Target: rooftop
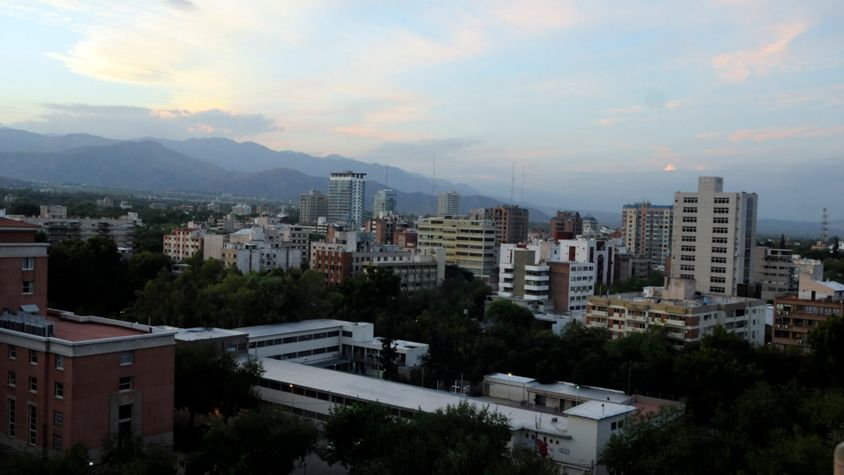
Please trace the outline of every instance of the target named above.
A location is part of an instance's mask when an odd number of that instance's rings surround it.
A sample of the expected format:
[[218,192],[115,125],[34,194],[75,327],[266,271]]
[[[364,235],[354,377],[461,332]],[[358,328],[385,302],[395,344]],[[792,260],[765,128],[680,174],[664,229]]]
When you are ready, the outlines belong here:
[[218,328],[207,328],[197,327],[199,328],[175,329],[177,333],[175,337],[177,341],[196,341],[237,336],[243,336],[248,335],[244,332],[236,331]]
[[12,219],[4,217],[0,217],[0,228],[21,228],[34,230],[38,228],[38,226]]
[[612,402],[601,402],[591,400],[564,411],[566,415],[586,418],[596,420],[602,420],[608,418],[630,413],[637,411],[635,407],[627,405],[611,403]]
[[828,287],[832,290],[837,292],[840,291],[844,291],[844,284],[834,281],[827,280],[820,283]]
[[569,382],[558,381],[553,383],[543,384],[536,380],[531,378],[499,373],[494,373],[485,376],[483,380],[488,381],[504,383],[512,383],[527,386],[530,391],[541,393],[548,395],[558,395],[565,396],[570,399],[581,400],[589,400],[606,401],[619,404],[628,404],[635,398],[626,394],[622,391],[604,388],[581,385]]
[[[485,408],[502,414],[508,418],[513,429],[527,429],[560,436],[567,435],[565,417],[556,417],[557,421],[552,421],[552,416],[532,411],[492,403],[456,394],[342,372],[308,366],[295,363],[266,358],[261,360],[265,372],[263,377],[270,380],[301,386],[312,389],[328,391],[346,397],[378,402],[388,406],[411,411],[433,412],[466,402],[480,408]],[[637,410],[629,406],[623,406],[631,412]]]
[[759,300],[751,298],[714,295],[702,295],[698,297],[690,299],[675,299],[655,296],[649,297],[640,292],[626,293],[590,296],[588,300],[596,299],[621,300],[636,303],[645,303],[666,305],[690,308],[704,307],[706,306],[732,304],[750,302],[756,302]]
[[359,324],[360,323],[329,319],[313,319],[294,322],[235,328],[234,331],[247,333],[250,338],[257,338],[276,335],[283,333],[291,333],[311,331],[346,326],[371,325],[367,323]]
[[145,325],[100,317],[77,315],[71,312],[49,309],[46,316],[32,315],[21,313],[12,314],[6,313],[2,315],[11,323],[5,330],[40,336],[22,328],[52,325],[53,330],[51,338],[68,342],[87,342],[148,335],[153,333],[158,334],[169,332],[174,333],[169,330]]

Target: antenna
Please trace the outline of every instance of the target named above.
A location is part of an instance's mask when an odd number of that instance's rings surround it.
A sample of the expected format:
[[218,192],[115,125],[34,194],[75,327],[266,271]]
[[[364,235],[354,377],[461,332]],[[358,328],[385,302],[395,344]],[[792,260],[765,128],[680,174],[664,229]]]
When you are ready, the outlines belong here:
[[512,163],[511,180],[510,200],[510,204],[513,204],[514,197],[515,175],[515,162]]
[[436,155],[435,152],[432,156],[432,192],[434,199],[434,215],[438,214],[437,213],[437,204],[436,181]]
[[386,166],[385,169],[385,187],[388,188],[389,188],[389,166]]
[[829,237],[829,229],[827,208],[822,208],[822,219],[820,224],[821,236],[821,242],[826,243]]
[[522,165],[521,185],[520,196],[520,204],[524,205],[524,188],[525,168],[523,163]]

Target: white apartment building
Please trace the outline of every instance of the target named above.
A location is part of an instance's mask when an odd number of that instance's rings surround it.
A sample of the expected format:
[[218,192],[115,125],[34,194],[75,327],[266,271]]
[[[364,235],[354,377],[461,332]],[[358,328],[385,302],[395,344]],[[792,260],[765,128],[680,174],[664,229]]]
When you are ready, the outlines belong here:
[[566,262],[589,263],[593,264],[595,272],[594,278],[596,285],[611,285],[613,281],[613,271],[615,258],[620,244],[614,239],[577,237],[578,238],[552,241],[549,249],[548,260],[556,262]]
[[252,206],[247,204],[240,203],[232,207],[232,213],[236,216],[247,216],[252,214]]
[[349,171],[330,173],[328,196],[328,223],[346,223],[357,229],[362,225],[364,212],[364,200],[366,184],[365,180],[366,174]]
[[472,272],[476,278],[487,280],[497,264],[496,231],[495,225],[492,220],[477,218],[447,216],[420,218],[417,223],[417,248],[429,248],[440,247],[445,249],[446,263],[459,266]]
[[766,303],[762,300],[725,296],[695,296],[691,281],[678,280],[671,282],[671,288],[650,288],[642,293],[631,293],[588,297],[586,324],[591,327],[607,328],[614,338],[645,332],[652,327],[664,327],[667,331],[667,336],[679,346],[698,341],[706,335],[712,333],[717,325],[721,325],[729,332],[734,333],[756,346],[764,344]]
[[180,262],[191,257],[198,252],[202,252],[205,233],[203,230],[196,228],[176,228],[168,234],[163,236],[163,253],[169,257],[175,262]]
[[664,265],[670,255],[672,241],[671,239],[673,228],[673,207],[669,205],[654,205],[646,201],[638,203],[625,205],[622,210],[622,224],[623,244],[629,254],[638,258],[647,258],[654,265]]
[[437,201],[437,216],[460,216],[460,194],[455,191],[450,191],[448,192],[443,192],[438,194]]
[[693,279],[697,292],[720,295],[746,295],[753,278],[752,248],[756,241],[757,195],[753,192],[723,192],[723,177],[699,177],[698,192],[675,192],[670,279]]

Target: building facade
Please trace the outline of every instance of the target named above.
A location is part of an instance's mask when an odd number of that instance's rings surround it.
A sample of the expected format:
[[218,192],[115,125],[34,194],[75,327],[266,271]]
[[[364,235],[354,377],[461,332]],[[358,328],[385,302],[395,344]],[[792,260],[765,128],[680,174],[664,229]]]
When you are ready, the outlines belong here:
[[671,238],[673,229],[673,207],[669,205],[654,205],[649,202],[638,203],[625,205],[622,210],[622,232],[624,246],[629,254],[638,258],[646,258],[656,265],[664,265],[670,256],[672,242]]
[[47,241],[53,244],[68,240],[85,240],[99,236],[110,237],[118,248],[130,250],[134,247],[134,240],[135,230],[143,224],[137,213],[131,212],[117,219],[111,218],[66,218],[48,217],[22,218],[22,221],[39,226],[47,236]]
[[175,262],[181,262],[191,257],[197,253],[202,253],[205,233],[202,229],[196,228],[189,228],[176,228],[168,234],[163,236],[163,253],[169,257]]
[[816,281],[806,274],[801,274],[799,281],[799,292],[795,294],[776,297],[774,301],[774,321],[771,344],[779,349],[793,349],[806,352],[810,351],[809,338],[812,330],[832,316],[844,316],[844,284],[832,281]]
[[773,300],[776,296],[796,292],[798,288],[798,268],[794,260],[793,252],[788,249],[774,249],[762,246],[754,246],[752,251],[753,259],[753,281],[761,287],[761,298],[768,301]]
[[459,266],[472,272],[476,277],[487,281],[497,264],[496,232],[494,223],[490,220],[459,217],[431,217],[420,218],[417,224],[417,248],[432,248],[439,247],[445,249],[446,263]]
[[378,218],[397,211],[397,203],[395,190],[387,188],[376,191],[373,200],[372,216]]
[[438,194],[437,199],[437,216],[460,216],[460,194],[455,191],[450,191],[448,192],[443,192]]
[[37,311],[47,311],[48,243],[35,243],[38,230],[37,226],[6,218],[0,216],[0,313],[4,310],[15,312],[25,308],[37,307]]
[[304,225],[313,225],[317,224],[319,217],[328,217],[328,200],[325,195],[316,190],[312,190],[307,193],[300,195],[300,217],[299,222]]
[[723,177],[699,177],[698,192],[675,192],[670,273],[670,279],[694,279],[697,292],[720,295],[748,295],[753,276],[752,249],[756,242],[757,197],[755,193],[723,191]]
[[552,239],[573,239],[583,233],[583,222],[580,213],[575,211],[561,211],[557,210],[556,215],[549,221],[549,231]]
[[328,223],[347,223],[356,229],[360,227],[363,221],[364,212],[365,180],[366,173],[357,173],[350,171],[330,173],[328,196]]
[[487,208],[485,211],[485,218],[490,219],[495,223],[496,229],[496,244],[527,242],[528,236],[529,210],[513,205],[500,205],[493,208]]

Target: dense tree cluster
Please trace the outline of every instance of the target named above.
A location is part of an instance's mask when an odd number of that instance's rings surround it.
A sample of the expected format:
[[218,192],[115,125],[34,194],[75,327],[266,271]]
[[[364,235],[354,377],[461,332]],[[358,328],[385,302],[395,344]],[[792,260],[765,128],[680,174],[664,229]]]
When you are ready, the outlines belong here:
[[409,419],[396,416],[383,406],[373,405],[361,405],[345,406],[336,408],[325,424],[324,435],[327,446],[322,452],[323,458],[332,464],[339,463],[356,473],[409,474],[515,474],[546,475],[557,473],[555,464],[547,459],[542,459],[533,451],[511,453],[507,446],[510,441],[511,433],[507,418],[501,414],[467,404],[463,404],[433,413],[419,413]]

